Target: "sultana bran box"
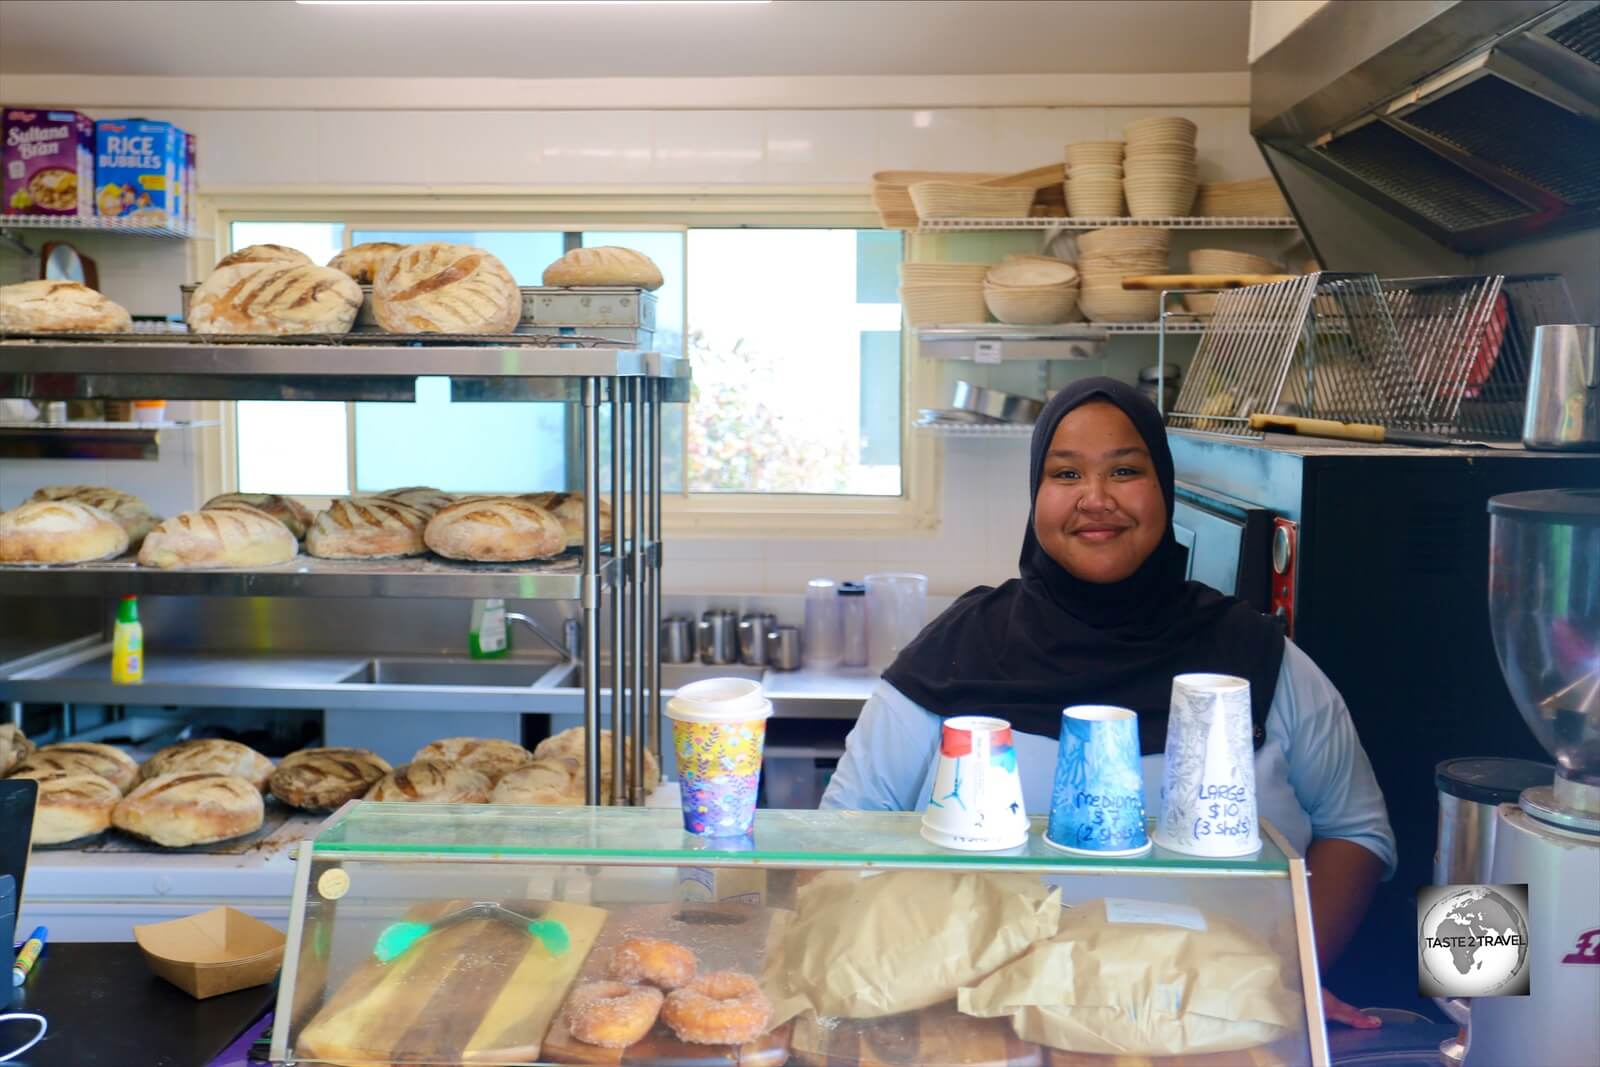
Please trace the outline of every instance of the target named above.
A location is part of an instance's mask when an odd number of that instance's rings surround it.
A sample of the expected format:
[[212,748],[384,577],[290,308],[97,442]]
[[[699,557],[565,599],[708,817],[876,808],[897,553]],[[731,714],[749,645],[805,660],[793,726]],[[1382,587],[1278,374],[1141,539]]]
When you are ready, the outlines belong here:
[[9,107],[3,111],[3,138],[0,142],[0,188],[5,214],[93,215],[93,167],[95,128],[93,120],[76,111]]

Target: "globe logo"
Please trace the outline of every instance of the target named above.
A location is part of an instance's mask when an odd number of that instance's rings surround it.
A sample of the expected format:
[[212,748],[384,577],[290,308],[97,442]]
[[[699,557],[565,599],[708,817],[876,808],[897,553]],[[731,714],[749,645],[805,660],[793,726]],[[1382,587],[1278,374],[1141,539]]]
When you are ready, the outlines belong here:
[[1420,934],[1420,965],[1425,995],[1471,996],[1526,995],[1529,944],[1524,887],[1475,886],[1471,887],[1438,887],[1443,891],[1421,909]]

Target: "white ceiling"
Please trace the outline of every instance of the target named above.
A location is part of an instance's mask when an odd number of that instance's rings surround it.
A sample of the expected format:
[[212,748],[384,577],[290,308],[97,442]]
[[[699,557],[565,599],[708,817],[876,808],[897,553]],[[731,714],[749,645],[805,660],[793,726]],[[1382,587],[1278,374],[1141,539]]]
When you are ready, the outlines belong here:
[[1011,0],[916,2],[781,0],[765,5],[500,6],[309,6],[286,0],[0,0],[0,73],[189,77],[491,77],[513,78],[678,77],[1156,73],[1245,71],[1249,24],[1248,0]]

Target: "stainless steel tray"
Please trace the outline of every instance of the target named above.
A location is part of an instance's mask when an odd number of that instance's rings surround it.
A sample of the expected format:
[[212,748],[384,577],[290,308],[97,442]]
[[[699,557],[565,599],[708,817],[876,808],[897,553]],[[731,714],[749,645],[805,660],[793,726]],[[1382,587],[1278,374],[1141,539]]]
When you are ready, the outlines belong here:
[[[600,327],[622,327],[654,332],[656,323],[656,297],[653,292],[633,287],[561,287],[523,286],[520,327],[534,329]],[[355,329],[381,332],[373,310],[371,285],[362,285],[363,303],[355,322]],[[181,285],[183,318],[187,320],[192,296],[198,285]]]

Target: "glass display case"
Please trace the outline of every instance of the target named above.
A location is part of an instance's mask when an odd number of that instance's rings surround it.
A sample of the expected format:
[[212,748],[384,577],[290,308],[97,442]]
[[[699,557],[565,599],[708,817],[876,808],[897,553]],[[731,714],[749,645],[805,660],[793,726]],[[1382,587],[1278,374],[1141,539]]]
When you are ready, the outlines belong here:
[[278,1064],[739,1064],[745,1067],[958,1064],[991,1067],[1187,1067],[1324,1065],[1328,1062],[1303,860],[1267,825],[1260,853],[1241,859],[1208,859],[1155,850],[1134,860],[1069,857],[1044,844],[1040,819],[1025,846],[999,853],[951,852],[922,839],[918,814],[761,810],[749,838],[707,839],[684,834],[676,809],[432,806],[355,802],[342,809],[300,853],[270,1058]]

